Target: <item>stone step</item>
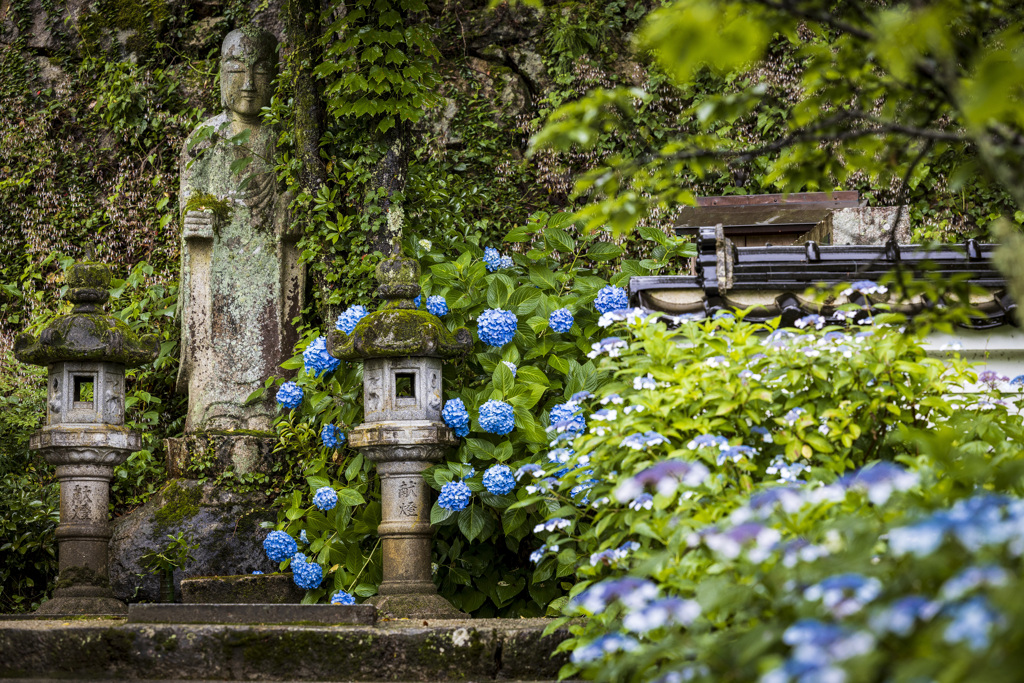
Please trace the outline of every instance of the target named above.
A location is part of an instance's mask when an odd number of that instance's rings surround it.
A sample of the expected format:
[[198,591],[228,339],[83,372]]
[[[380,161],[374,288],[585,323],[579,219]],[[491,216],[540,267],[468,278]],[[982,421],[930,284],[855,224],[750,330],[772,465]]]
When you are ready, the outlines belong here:
[[374,626],[303,626],[138,624],[119,619],[85,619],[68,621],[0,619],[0,678],[165,681],[342,681],[373,683],[388,681],[555,681],[567,654],[550,655],[569,634],[564,628],[544,638],[545,619],[415,620],[385,620]]

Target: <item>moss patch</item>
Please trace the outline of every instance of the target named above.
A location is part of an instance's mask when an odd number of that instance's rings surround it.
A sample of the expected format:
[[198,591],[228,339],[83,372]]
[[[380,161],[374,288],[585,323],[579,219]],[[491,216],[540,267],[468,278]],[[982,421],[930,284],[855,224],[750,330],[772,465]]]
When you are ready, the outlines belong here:
[[157,525],[157,531],[162,534],[166,529],[198,514],[201,497],[201,489],[197,487],[188,488],[183,486],[176,480],[172,480],[161,493],[163,504],[154,514],[154,519]]
[[55,589],[66,589],[75,586],[96,586],[104,588],[109,588],[109,582],[107,577],[98,574],[88,567],[80,566],[73,566],[64,568],[55,584]]
[[212,212],[218,223],[225,222],[230,219],[232,210],[230,202],[226,200],[222,200],[209,193],[195,193],[190,196],[185,205],[183,214],[192,211],[202,211],[207,210]]

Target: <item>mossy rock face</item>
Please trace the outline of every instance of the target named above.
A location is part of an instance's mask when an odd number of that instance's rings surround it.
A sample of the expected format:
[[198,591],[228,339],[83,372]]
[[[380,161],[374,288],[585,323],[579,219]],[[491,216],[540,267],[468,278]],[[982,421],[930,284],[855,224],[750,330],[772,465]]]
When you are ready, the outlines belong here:
[[333,330],[328,336],[328,349],[332,356],[344,360],[412,356],[450,358],[466,353],[472,348],[472,337],[467,329],[461,328],[454,333],[450,332],[437,317],[425,311],[393,308],[378,311],[363,318],[350,335],[340,330]]
[[140,508],[114,520],[109,548],[109,579],[114,596],[126,602],[159,601],[160,578],[142,565],[141,558],[148,552],[165,548],[169,537],[180,532],[200,545],[193,552],[194,560],[173,572],[176,594],[181,595],[180,582],[184,577],[246,575],[256,570],[268,573],[277,571],[278,565],[267,558],[262,546],[267,530],[261,527],[262,523],[276,521],[276,512],[268,496],[262,493],[237,493],[216,485],[187,479],[174,479]]
[[188,488],[181,486],[177,480],[172,480],[161,493],[163,503],[152,516],[158,525],[158,532],[193,517],[199,512],[199,504],[202,493],[198,487]]

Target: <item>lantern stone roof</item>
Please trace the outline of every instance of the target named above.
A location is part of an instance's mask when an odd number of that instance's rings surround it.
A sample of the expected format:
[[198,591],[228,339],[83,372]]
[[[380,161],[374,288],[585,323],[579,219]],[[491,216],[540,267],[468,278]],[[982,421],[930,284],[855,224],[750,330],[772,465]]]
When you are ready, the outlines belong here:
[[20,334],[15,341],[15,357],[23,363],[45,366],[52,363],[81,361],[118,363],[128,367],[136,367],[155,361],[159,351],[159,342],[155,335],[139,336],[123,321],[103,311],[103,306],[109,298],[110,270],[105,264],[92,262],[79,262],[72,266],[66,277],[68,287],[66,298],[74,305],[71,313],[58,316],[36,335],[28,332]]
[[376,295],[386,301],[378,311],[369,314],[360,320],[350,334],[334,328],[328,335],[327,346],[330,355],[342,360],[351,360],[393,357],[428,357],[449,358],[464,354],[472,348],[472,337],[468,329],[462,327],[451,332],[439,318],[426,311],[417,310],[413,300],[421,292],[418,283],[420,270],[418,262],[412,259],[392,258],[382,261],[377,268],[378,287]]
[[[977,289],[970,296],[971,305],[981,313],[965,322],[962,326],[978,330],[1017,325],[1017,303],[1009,295],[1006,280],[990,259],[996,246],[968,239],[963,245],[944,245],[936,250],[922,245],[889,244],[870,246],[825,246],[809,240],[802,246],[770,247],[738,247],[723,233],[722,226],[700,228],[695,275],[633,277],[630,282],[631,304],[663,315],[668,322],[712,316],[721,311],[750,310],[745,319],[752,322],[765,322],[781,316],[783,326],[792,326],[797,319],[812,313],[825,316],[831,324],[840,324],[843,317],[836,315],[837,306],[848,303],[864,305],[865,300],[859,293],[838,297],[822,306],[803,297],[807,289],[880,278],[896,270],[911,280],[935,279],[945,282],[959,280]],[[892,310],[912,315],[929,304],[919,300],[891,302]],[[869,304],[886,300],[872,295]]]

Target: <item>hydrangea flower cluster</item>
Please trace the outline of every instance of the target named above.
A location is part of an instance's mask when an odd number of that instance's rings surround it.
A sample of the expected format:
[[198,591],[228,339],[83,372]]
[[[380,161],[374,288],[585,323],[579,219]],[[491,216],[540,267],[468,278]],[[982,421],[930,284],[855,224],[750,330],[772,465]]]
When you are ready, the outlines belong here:
[[479,409],[479,422],[482,429],[486,432],[499,435],[509,434],[514,428],[514,413],[513,408],[509,403],[492,399],[484,403]]
[[306,372],[318,377],[321,372],[333,372],[340,365],[340,360],[330,355],[326,347],[326,338],[321,335],[307,346],[302,355]]
[[625,321],[630,326],[636,326],[651,320],[656,320],[658,316],[652,316],[652,311],[639,307],[632,307],[623,309],[608,311],[600,316],[597,324],[601,328],[606,328],[617,322]]
[[415,296],[413,300],[414,308],[418,310],[421,307],[422,303],[422,296],[423,295],[419,294]]
[[455,512],[460,511],[466,508],[470,500],[472,493],[468,486],[462,481],[452,481],[444,484],[438,499],[438,503],[439,507]]
[[555,553],[559,552],[559,545],[555,544],[550,546],[544,543],[541,547],[531,553],[530,557],[530,561],[535,564],[541,563],[541,561],[548,552]]
[[328,424],[323,427],[320,434],[321,441],[324,447],[329,448],[337,448],[346,441],[346,435],[342,432],[333,424]]
[[462,399],[458,398],[450,399],[446,402],[442,411],[442,418],[447,426],[453,429],[457,437],[466,437],[469,433],[469,427],[470,419]]
[[501,255],[496,248],[488,247],[484,251],[483,261],[484,261],[486,268],[488,272],[494,272],[501,268]]
[[497,464],[492,466],[485,471],[482,478],[482,482],[486,490],[490,493],[496,495],[504,495],[510,493],[515,487],[516,482],[511,470],[508,466],[501,464]]
[[842,293],[842,296],[849,297],[855,293],[858,293],[867,296],[873,294],[884,294],[888,292],[888,288],[869,280],[862,280],[851,284],[849,288],[845,289]]
[[302,529],[299,536],[299,541],[304,544],[308,545],[309,541],[307,535],[306,529]]
[[572,524],[571,520],[563,518],[552,518],[535,526],[533,530],[534,533],[551,532],[568,528]]
[[591,554],[590,559],[591,566],[596,566],[603,563],[609,565],[627,558],[631,552],[637,551],[640,547],[640,544],[634,541],[630,541],[617,548],[611,548],[606,550]]
[[304,394],[302,388],[292,381],[287,381],[278,390],[276,397],[277,402],[287,409],[293,409],[298,407],[302,402]]
[[863,607],[877,598],[882,593],[882,585],[880,581],[872,577],[867,577],[854,573],[848,573],[830,577],[807,588],[804,592],[804,598],[809,601],[820,601],[836,618],[842,618],[860,611]]
[[354,596],[342,590],[338,590],[331,596],[331,604],[350,605],[356,604]]
[[517,318],[513,312],[500,309],[487,309],[478,316],[478,336],[481,341],[490,346],[500,347],[512,341],[517,331]]
[[561,308],[552,312],[549,317],[549,325],[552,330],[557,333],[566,333],[570,331],[574,323],[574,319],[570,311],[566,308]]
[[320,511],[328,511],[334,508],[337,504],[338,500],[338,495],[332,487],[326,486],[317,489],[313,497],[313,503]]
[[336,329],[343,331],[347,334],[351,334],[361,319],[365,317],[369,313],[365,306],[361,305],[355,305],[350,307],[340,314],[336,322]]
[[280,562],[294,555],[297,551],[297,543],[292,537],[283,531],[277,530],[269,532],[263,543],[263,547],[269,559],[274,562]]
[[426,307],[427,311],[433,315],[440,318],[444,316],[450,311],[444,297],[439,295],[432,295],[427,298]]
[[797,328],[813,327],[818,330],[822,329],[827,322],[826,318],[817,314],[811,314],[796,320],[794,324]]
[[595,307],[602,313],[628,308],[628,296],[626,291],[622,288],[609,285],[602,288],[598,293],[594,303]]
[[561,433],[567,433],[573,436],[579,435],[585,431],[587,426],[586,420],[582,413],[582,407],[576,402],[571,400],[565,403],[553,406],[549,414],[549,421],[552,428]]
[[618,337],[607,337],[591,345],[592,350],[586,355],[592,359],[607,354],[609,358],[615,358],[620,356],[622,350],[628,348],[628,343]]
[[644,450],[648,447],[662,444],[669,443],[668,439],[659,433],[651,431],[633,434],[626,437],[622,440],[621,445],[636,450]]
[[293,573],[293,578],[294,582],[297,586],[306,590],[312,590],[319,587],[323,578],[323,568],[318,564],[308,561],[304,554],[300,553],[296,553],[292,558],[291,568]]
[[628,478],[619,484],[615,491],[615,497],[621,502],[627,502],[635,499],[643,493],[646,486],[653,486],[658,493],[666,496],[672,494],[680,484],[692,488],[700,485],[708,479],[710,472],[706,466],[698,462],[690,462],[679,460],[666,460],[642,471],[636,475]]
[[507,361],[501,361],[511,372],[513,377],[515,378],[517,374],[517,367],[514,363]]

